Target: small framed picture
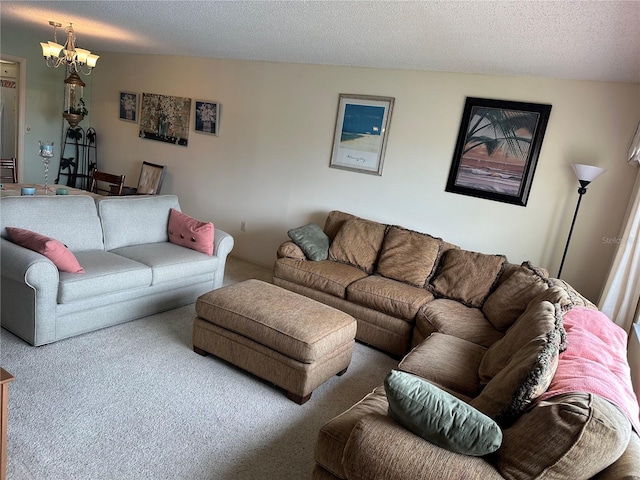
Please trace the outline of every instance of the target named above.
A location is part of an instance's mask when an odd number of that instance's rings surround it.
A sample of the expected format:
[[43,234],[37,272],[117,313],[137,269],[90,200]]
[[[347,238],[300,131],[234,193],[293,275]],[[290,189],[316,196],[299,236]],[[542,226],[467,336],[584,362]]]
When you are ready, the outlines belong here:
[[391,97],[368,96],[362,95],[340,94],[330,167],[381,176],[392,111],[395,99]]
[[120,92],[119,113],[119,119],[132,122],[137,122],[138,100],[138,93]]
[[220,108],[220,103],[215,102],[196,100],[195,103],[195,126],[194,130],[197,132],[210,134],[218,136],[219,132]]
[[552,105],[467,97],[447,184],[445,191],[523,206],[526,206]]

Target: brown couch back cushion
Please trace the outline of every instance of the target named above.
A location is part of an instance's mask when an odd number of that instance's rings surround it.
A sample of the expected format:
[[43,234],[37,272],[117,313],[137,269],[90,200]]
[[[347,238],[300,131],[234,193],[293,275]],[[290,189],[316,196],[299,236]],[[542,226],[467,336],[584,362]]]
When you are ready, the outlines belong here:
[[361,269],[367,273],[372,275],[382,244],[386,229],[386,225],[371,221],[357,218],[353,218],[345,221],[332,242],[329,251],[329,259],[354,266]]
[[[584,393],[576,393],[556,396],[539,403],[530,411],[522,415],[512,427],[503,430],[503,440],[501,448],[496,452],[494,459],[495,465],[503,476],[508,479],[552,478],[559,480],[572,480],[580,478],[591,478],[617,460],[625,450],[632,434],[630,424],[623,413],[611,403],[596,395]],[[623,478],[622,476],[609,476],[605,478]],[[624,478],[638,478],[629,476]]]
[[454,248],[446,251],[440,261],[437,273],[431,281],[431,288],[436,295],[446,298],[457,300],[470,307],[481,307],[497,282],[506,259],[504,255],[490,255]]
[[418,287],[424,287],[433,273],[443,243],[442,239],[436,238],[429,235],[413,231],[396,226],[390,226],[385,236],[377,267],[377,273],[385,277]]
[[482,311],[495,328],[501,331],[507,330],[525,310],[530,301],[537,295],[549,287],[549,282],[542,270],[536,268],[529,262],[525,262],[506,279],[502,282],[483,304]]
[[330,239],[332,241],[345,222],[350,219],[356,219],[360,217],[358,217],[341,211],[333,210],[335,211],[330,211],[325,222],[324,231]]
[[[557,367],[561,341],[560,327],[561,323],[561,313],[559,305],[553,305],[546,301],[538,305],[533,305],[511,327],[514,346],[510,345],[502,339],[496,347],[490,347],[479,369],[479,375],[490,379],[480,394],[470,402],[473,406],[504,426],[516,419],[532,402],[546,391],[550,384]],[[538,329],[548,331],[541,333],[532,327],[528,333],[527,325],[541,321],[544,328]]]

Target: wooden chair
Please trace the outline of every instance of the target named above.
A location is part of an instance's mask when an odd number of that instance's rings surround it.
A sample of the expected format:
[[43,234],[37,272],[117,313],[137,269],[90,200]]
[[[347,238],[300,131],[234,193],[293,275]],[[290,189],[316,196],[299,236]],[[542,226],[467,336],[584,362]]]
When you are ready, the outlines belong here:
[[6,181],[9,183],[18,183],[17,167],[16,162],[16,158],[4,158],[0,160],[0,183]]
[[148,195],[158,195],[160,191],[166,170],[166,166],[143,161],[139,180],[136,189],[136,194],[141,195],[145,194]]
[[[106,195],[121,195],[123,190],[125,175],[116,175],[96,170],[94,170],[89,191],[99,194]],[[106,187],[101,186],[99,182],[106,183]]]

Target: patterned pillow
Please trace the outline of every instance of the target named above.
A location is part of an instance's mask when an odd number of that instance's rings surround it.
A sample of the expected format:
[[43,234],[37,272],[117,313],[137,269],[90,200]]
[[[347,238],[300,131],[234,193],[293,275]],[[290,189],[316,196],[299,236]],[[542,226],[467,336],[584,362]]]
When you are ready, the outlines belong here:
[[506,259],[504,255],[490,255],[458,249],[449,249],[444,254],[435,277],[431,282],[432,291],[439,296],[456,300],[470,307],[481,307],[487,297],[491,292],[498,279]]
[[377,267],[377,273],[383,276],[418,287],[423,287],[432,275],[443,241],[430,235],[408,230],[397,226],[392,226],[386,233]]
[[373,273],[375,264],[385,235],[386,227],[384,224],[362,219],[355,218],[345,221],[332,242],[329,251],[329,259],[354,266],[361,269],[369,274]]

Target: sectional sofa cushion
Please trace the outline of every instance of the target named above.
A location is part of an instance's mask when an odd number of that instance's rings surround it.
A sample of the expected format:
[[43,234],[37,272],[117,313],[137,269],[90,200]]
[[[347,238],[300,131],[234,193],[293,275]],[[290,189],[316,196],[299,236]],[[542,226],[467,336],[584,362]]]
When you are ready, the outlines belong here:
[[56,267],[62,272],[75,273],[86,273],[71,251],[63,244],[57,240],[26,229],[11,227],[5,227],[12,241],[16,244],[34,251],[43,255],[53,262]]
[[354,282],[347,287],[346,297],[348,301],[380,311],[394,317],[412,321],[421,307],[435,297],[425,289],[416,287],[377,275],[371,275]]
[[403,426],[426,440],[447,450],[466,455],[479,456],[491,453],[499,448],[502,440],[502,431],[494,421],[471,406],[420,377],[393,369],[386,378],[384,384],[389,404],[388,415]]
[[572,393],[556,396],[539,402],[533,409],[522,415],[514,425],[503,430],[503,442],[501,447],[495,454],[494,463],[504,477],[513,480],[527,480],[535,478],[552,478],[558,480],[570,480],[591,478],[617,460],[628,445],[632,428],[623,413],[612,404],[598,396],[586,393]]
[[478,374],[481,384],[486,384],[505,367],[517,353],[529,343],[538,344],[542,349],[549,340],[550,336],[558,335],[563,328],[561,312],[558,304],[553,304],[546,301],[532,302],[526,310],[506,332],[504,337],[490,346],[483,357],[478,369]]
[[478,395],[481,387],[478,375],[478,368],[488,348],[486,348],[469,341],[454,336],[437,333],[433,333],[410,352],[398,365],[399,370],[419,376],[446,389],[460,393],[468,397],[474,397]]
[[502,331],[507,330],[525,310],[528,304],[536,295],[549,288],[550,284],[543,271],[535,267],[529,262],[523,262],[521,266],[516,270],[492,292],[482,306],[482,311],[495,328]]
[[428,302],[419,310],[415,320],[415,330],[419,331],[423,339],[435,332],[438,332],[467,340],[483,346],[488,347],[505,335],[501,332],[497,331],[486,318],[480,309],[467,306],[454,300],[440,298]]
[[295,244],[299,246],[307,258],[313,261],[327,260],[328,256],[328,251],[330,242],[329,238],[317,224],[311,223],[306,225],[289,230],[288,235]]
[[457,300],[470,307],[481,307],[496,284],[506,259],[504,255],[490,255],[459,249],[451,249],[446,251],[439,265],[437,273],[431,281],[431,287],[436,296]]
[[169,242],[212,256],[213,254],[214,230],[214,226],[212,222],[203,222],[195,219],[190,216],[185,214],[174,208],[170,208],[168,227],[168,236]]
[[329,213],[325,222],[324,231],[332,242],[336,236],[338,232],[346,221],[350,219],[358,219],[359,217],[351,214],[335,210]]
[[384,224],[362,219],[350,219],[345,221],[332,242],[329,251],[329,259],[335,261],[354,266],[361,269],[368,274],[372,275],[384,237],[386,228]]
[[274,273],[274,277],[285,280],[341,298],[346,298],[346,288],[354,282],[363,278],[368,277],[366,273],[360,269],[352,266],[328,260],[313,262],[288,258],[282,258],[275,264]]
[[385,236],[377,266],[377,273],[383,276],[418,287],[424,287],[431,277],[443,244],[443,240],[429,235],[409,230],[396,226],[390,226]]
[[[541,396],[547,389],[557,368],[561,336],[558,329],[553,328],[545,334],[533,336],[527,341],[528,335],[524,335],[517,340],[522,346],[514,352],[506,343],[495,348],[496,358],[489,367],[481,365],[480,370],[485,371],[485,377],[489,377],[495,368],[490,367],[505,364],[487,383],[480,394],[471,401],[472,405],[487,415],[497,420],[501,425],[507,425],[515,419],[530,405],[532,401]],[[544,317],[546,326],[555,325],[555,306],[551,304],[542,306],[539,316]],[[528,318],[524,315],[516,321],[512,329],[522,320],[524,324]],[[506,349],[507,354],[502,359],[502,348]]]

